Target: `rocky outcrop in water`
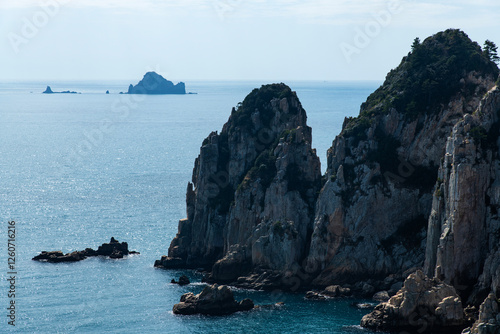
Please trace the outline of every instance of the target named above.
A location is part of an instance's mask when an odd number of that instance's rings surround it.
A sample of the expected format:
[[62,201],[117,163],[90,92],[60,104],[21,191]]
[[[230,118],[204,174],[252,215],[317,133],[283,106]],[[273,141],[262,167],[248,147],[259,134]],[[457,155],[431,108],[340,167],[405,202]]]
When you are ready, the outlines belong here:
[[182,295],[180,303],[173,305],[173,314],[186,315],[200,314],[207,315],[226,315],[241,311],[248,311],[254,308],[253,300],[245,299],[239,302],[235,300],[232,292],[229,287],[223,285],[221,286],[215,284],[205,287],[201,293],[196,295],[190,292]]
[[466,325],[466,320],[460,297],[453,286],[444,283],[437,279],[430,279],[425,276],[422,271],[418,271],[406,278],[403,288],[387,302],[381,304],[375,307],[374,311],[364,316],[361,322],[361,326],[374,330],[391,331],[403,331],[416,332],[461,331]]
[[131,84],[128,89],[128,94],[150,94],[154,95],[163,94],[186,94],[185,85],[182,81],[175,85],[174,86],[173,82],[167,80],[160,75],[155,72],[147,72],[142,79],[138,84],[134,86]]
[[41,93],[46,94],[82,94],[74,91],[66,91],[56,92],[52,91],[51,87],[49,86],[47,86],[46,90],[43,92]]
[[109,243],[104,243],[100,246],[99,246],[97,251],[91,248],[87,248],[82,251],[77,251],[65,254],[61,251],[42,251],[40,255],[35,256],[32,260],[55,263],[66,262],[75,262],[83,260],[88,257],[101,256],[106,256],[115,259],[122,258],[127,255],[132,254],[139,254],[137,251],[128,251],[128,245],[125,241],[121,243],[112,237]]
[[181,275],[177,281],[174,279],[171,280],[172,285],[173,284],[177,284],[181,286],[188,285],[191,283],[189,279],[186,275]]

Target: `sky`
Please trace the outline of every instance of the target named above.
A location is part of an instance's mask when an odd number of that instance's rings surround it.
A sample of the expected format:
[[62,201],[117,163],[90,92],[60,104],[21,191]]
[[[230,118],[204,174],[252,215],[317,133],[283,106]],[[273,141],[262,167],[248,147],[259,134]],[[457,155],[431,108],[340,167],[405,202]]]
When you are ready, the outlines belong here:
[[488,39],[500,45],[500,0],[438,0],[434,1],[396,0],[127,0],[0,0],[0,81],[51,80],[139,80],[145,72],[153,70],[173,81],[206,80],[257,80],[276,81],[299,80],[383,80],[388,71],[396,67],[408,52],[415,37],[422,39],[449,28],[460,28],[481,45]]

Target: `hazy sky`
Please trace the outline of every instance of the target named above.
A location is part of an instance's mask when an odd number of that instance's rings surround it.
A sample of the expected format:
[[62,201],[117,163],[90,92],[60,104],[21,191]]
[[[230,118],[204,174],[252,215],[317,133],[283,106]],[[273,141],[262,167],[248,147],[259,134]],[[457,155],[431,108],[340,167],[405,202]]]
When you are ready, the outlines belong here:
[[500,0],[451,1],[371,0],[163,0],[0,0],[0,80],[45,80],[140,79],[146,71],[155,70],[170,80],[260,80],[275,81],[298,80],[382,80],[390,69],[395,67],[409,50],[413,39],[418,36],[422,39],[447,28],[460,28],[482,45],[487,38],[500,45]]

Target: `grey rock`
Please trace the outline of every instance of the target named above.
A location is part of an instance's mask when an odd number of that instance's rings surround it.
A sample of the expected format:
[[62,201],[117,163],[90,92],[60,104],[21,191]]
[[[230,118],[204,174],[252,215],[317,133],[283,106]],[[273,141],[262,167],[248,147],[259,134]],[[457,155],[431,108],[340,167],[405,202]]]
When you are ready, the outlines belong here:
[[479,319],[470,327],[464,330],[461,334],[496,334],[500,333],[500,324],[499,301],[497,297],[491,292],[481,305],[479,311]]
[[174,314],[187,315],[197,314],[212,315],[226,315],[241,311],[248,311],[254,308],[253,302],[249,299],[245,299],[238,303],[234,298],[233,294],[229,287],[215,284],[205,287],[202,292],[196,295],[189,293],[183,295],[180,300],[180,303],[174,305],[173,310]]
[[318,292],[314,291],[309,291],[305,293],[305,298],[309,300],[326,300],[327,298],[326,296]]
[[394,295],[403,287],[403,282],[395,282],[397,283],[392,284],[389,290],[388,289],[388,294],[392,297]]
[[424,331],[457,330],[465,328],[466,321],[463,310],[461,300],[456,291],[453,287],[442,282],[437,279],[431,279],[427,277],[420,270],[415,273],[410,275],[405,281],[404,286],[397,294],[389,299],[389,301],[378,305],[372,312],[362,318],[361,326],[374,330],[393,331],[416,331],[425,325]]
[[374,300],[380,302],[387,302],[390,298],[390,297],[387,291],[381,291],[376,293],[372,296],[373,301]]

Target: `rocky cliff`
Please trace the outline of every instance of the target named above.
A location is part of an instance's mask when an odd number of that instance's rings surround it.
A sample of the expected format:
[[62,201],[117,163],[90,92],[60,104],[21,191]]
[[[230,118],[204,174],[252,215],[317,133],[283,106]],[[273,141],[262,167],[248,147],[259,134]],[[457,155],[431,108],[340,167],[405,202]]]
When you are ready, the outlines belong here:
[[305,258],[311,234],[316,198],[321,186],[320,163],[315,151],[311,147],[311,128],[306,125],[306,114],[294,92],[284,84],[265,85],[251,92],[238,107],[234,108],[229,119],[220,133],[214,132],[205,139],[194,167],[192,181],[187,188],[187,218],[179,221],[179,232],[171,244],[168,255],[157,262],[156,266],[212,269],[211,280],[229,282],[251,272],[272,271],[283,272],[296,265]]
[[[388,328],[376,321],[413,300],[415,308],[420,305],[405,288],[421,295],[437,286],[448,289],[441,299],[428,306],[430,314],[441,317],[435,328],[451,326],[455,329],[473,322],[459,316],[463,305],[471,304],[478,307],[490,293],[499,296],[500,264],[498,208],[500,204],[500,169],[499,148],[500,89],[494,88],[500,70],[466,34],[458,30],[447,30],[414,44],[399,66],[388,74],[384,83],[363,103],[358,117],[345,119],[342,131],[335,139],[327,155],[327,173],[321,178],[319,161],[311,145],[311,130],[306,123],[306,115],[296,95],[284,84],[267,85],[255,90],[234,110],[220,133],[212,133],[203,143],[187,192],[187,218],[179,221],[179,232],[169,247],[169,254],[154,264],[159,267],[203,268],[211,272],[207,280],[257,288],[279,287],[296,289],[307,284],[320,287],[346,283],[368,295],[376,290],[390,290],[394,295],[407,274],[424,269],[415,276],[410,276],[396,298],[385,307],[381,306],[369,321],[376,328]],[[485,303],[485,319],[494,315],[494,302]],[[405,311],[397,316],[398,327],[404,328]],[[417,287],[411,287],[413,281],[422,283]],[[478,322],[471,330],[482,328]]]
[[429,220],[425,267],[426,275],[435,276],[462,289],[462,295],[467,298],[474,287],[470,302],[479,305],[491,291],[500,295],[500,255],[499,251],[500,239],[500,221],[498,215],[500,204],[500,171],[499,148],[500,90],[496,87],[486,94],[477,110],[471,114],[467,114],[456,123],[447,141],[445,153],[439,170],[438,179],[434,192],[431,216]]
[[320,272],[314,283],[324,285],[329,283],[361,280],[369,277],[382,279],[390,274],[402,275],[406,270],[423,265],[426,243],[427,222],[431,212],[434,188],[438,175],[438,168],[445,153],[446,141],[455,124],[465,114],[475,112],[486,92],[493,87],[498,74],[498,67],[481,54],[481,48],[462,32],[455,30],[448,30],[426,39],[421,45],[415,45],[411,53],[404,57],[400,65],[389,73],[383,85],[369,97],[362,106],[359,117],[345,120],[341,134],[337,136],[328,152],[327,181],[319,196],[309,259],[309,266],[319,268]]

